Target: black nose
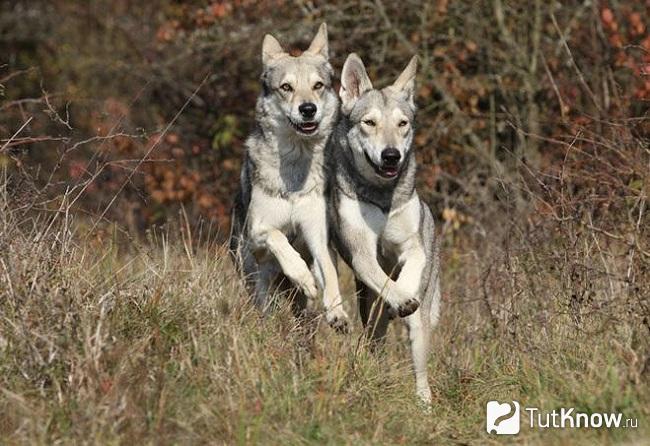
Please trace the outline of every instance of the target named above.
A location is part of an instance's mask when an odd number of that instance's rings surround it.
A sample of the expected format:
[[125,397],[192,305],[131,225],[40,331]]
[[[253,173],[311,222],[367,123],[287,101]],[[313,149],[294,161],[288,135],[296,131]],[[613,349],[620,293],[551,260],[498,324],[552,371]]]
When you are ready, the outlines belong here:
[[381,156],[382,161],[383,165],[388,166],[395,166],[399,163],[401,156],[400,152],[394,148],[387,148],[382,151]]
[[307,119],[313,118],[316,113],[317,109],[316,105],[313,103],[308,102],[301,104],[299,107],[299,111],[304,118],[309,118]]

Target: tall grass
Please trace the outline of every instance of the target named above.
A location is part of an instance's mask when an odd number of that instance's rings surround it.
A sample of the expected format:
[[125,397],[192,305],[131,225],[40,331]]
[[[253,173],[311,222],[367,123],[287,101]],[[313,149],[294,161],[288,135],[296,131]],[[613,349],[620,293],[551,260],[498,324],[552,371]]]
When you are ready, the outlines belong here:
[[[484,404],[493,398],[547,411],[564,407],[586,412],[620,412],[639,421],[636,429],[528,429],[508,440],[524,444],[644,444],[650,436],[650,147],[644,66],[648,48],[642,2],[413,2],[301,2],[210,2],[129,2],[14,2],[2,16],[9,64],[0,81],[0,351],[0,444],[480,444],[504,442],[485,433]],[[405,328],[393,323],[384,349],[370,353],[357,320],[349,335],[335,334],[320,318],[300,323],[292,317],[286,297],[277,295],[278,309],[265,319],[250,305],[214,228],[189,225],[201,215],[225,227],[243,143],[253,118],[252,105],[259,90],[259,36],[270,31],[298,48],[320,20],[329,22],[333,65],[339,68],[349,50],[362,54],[376,79],[391,77],[407,55],[419,54],[417,152],[421,196],[433,206],[443,247],[443,304],[440,324],[434,331],[430,370],[434,402],[430,414],[417,407]],[[347,312],[355,314],[351,273],[341,267]],[[155,222],[170,221],[177,210],[188,211],[166,227],[150,227]]]
[[[5,444],[95,443],[340,444],[482,444],[499,440],[485,433],[484,407],[490,399],[513,400],[546,410],[569,406],[585,412],[621,412],[640,421],[637,429],[522,430],[516,441],[527,444],[583,444],[640,441],[649,433],[648,348],[647,278],[642,275],[648,259],[619,264],[604,253],[593,232],[575,233],[570,247],[564,234],[515,224],[486,238],[453,240],[455,232],[445,224],[444,305],[440,325],[435,329],[430,364],[434,401],[430,414],[417,406],[404,327],[393,323],[385,349],[373,355],[366,346],[358,322],[350,335],[337,335],[324,323],[298,324],[281,295],[278,310],[264,319],[248,303],[223,246],[190,233],[189,225],[150,231],[144,240],[122,242],[118,231],[88,232],[82,219],[66,211],[65,198],[54,211],[24,212],[15,200],[16,190],[3,181],[0,206],[0,437]],[[628,289],[616,277],[630,277],[632,267],[637,291]],[[351,274],[343,272],[346,295],[351,296]],[[354,308],[352,297],[345,304]]]

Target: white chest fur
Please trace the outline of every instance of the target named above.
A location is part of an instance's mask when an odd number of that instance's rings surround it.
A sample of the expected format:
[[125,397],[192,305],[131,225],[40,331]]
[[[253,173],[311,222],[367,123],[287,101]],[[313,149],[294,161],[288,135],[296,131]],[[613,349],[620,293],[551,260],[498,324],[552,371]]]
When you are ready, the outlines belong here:
[[326,217],[325,199],[320,190],[302,194],[288,194],[284,197],[280,197],[269,194],[262,188],[253,186],[249,211],[249,231],[253,234],[273,228],[281,230],[284,234],[298,233],[300,228],[314,226],[325,225]]
[[417,196],[413,196],[407,203],[396,209],[392,209],[389,213],[385,213],[378,207],[370,203],[359,201],[343,196],[340,202],[338,212],[346,231],[371,233],[377,240],[383,252],[398,257],[404,252],[412,248],[414,243],[418,243],[418,233],[420,222],[420,202]]

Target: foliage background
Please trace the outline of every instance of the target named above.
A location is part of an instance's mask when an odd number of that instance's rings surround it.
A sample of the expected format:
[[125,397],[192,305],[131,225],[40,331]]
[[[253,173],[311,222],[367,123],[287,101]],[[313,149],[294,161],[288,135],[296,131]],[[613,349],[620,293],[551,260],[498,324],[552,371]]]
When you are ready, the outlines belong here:
[[[259,89],[261,36],[271,31],[292,51],[303,49],[322,20],[329,24],[332,60],[338,71],[348,53],[356,50],[364,59],[379,86],[393,79],[413,52],[420,55],[417,144],[424,195],[439,214],[448,207],[461,216],[479,218],[483,199],[501,189],[494,177],[513,176],[525,170],[553,172],[564,159],[567,145],[579,134],[573,145],[580,149],[617,130],[623,122],[632,136],[647,131],[646,117],[650,82],[646,72],[649,61],[650,39],[646,29],[648,2],[509,2],[500,0],[469,2],[400,2],[174,1],[139,2],[93,0],[89,1],[6,2],[0,23],[4,77],[1,136],[6,141],[30,115],[33,119],[18,137],[51,137],[50,141],[15,140],[2,154],[5,164],[17,157],[39,172],[35,179],[41,184],[52,178],[60,182],[59,189],[96,177],[79,200],[86,211],[99,214],[124,185],[106,216],[139,231],[151,224],[165,221],[182,203],[192,220],[202,217],[225,227],[237,178],[243,139],[253,124],[254,101]],[[518,207],[527,197],[509,193],[500,199]],[[109,139],[71,149],[75,143],[98,135]],[[146,154],[146,163],[134,164]]]

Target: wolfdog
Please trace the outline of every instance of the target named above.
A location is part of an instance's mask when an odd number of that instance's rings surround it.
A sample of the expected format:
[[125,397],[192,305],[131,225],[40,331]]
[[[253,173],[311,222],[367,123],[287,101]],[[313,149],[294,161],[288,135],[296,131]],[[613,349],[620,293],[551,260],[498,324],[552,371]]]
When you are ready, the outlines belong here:
[[[264,37],[262,51],[262,91],[256,103],[256,128],[245,143],[246,152],[241,173],[241,185],[233,209],[230,246],[239,270],[244,274],[253,293],[254,302],[265,312],[269,307],[268,297],[274,286],[289,279],[298,289],[296,299],[304,309],[308,298],[314,299],[322,289],[326,319],[331,326],[344,331],[348,328],[348,318],[342,306],[334,254],[330,247],[327,220],[325,147],[338,118],[339,101],[332,87],[333,70],[328,60],[327,24],[323,23],[307,50],[298,57],[287,54],[271,34]],[[311,271],[308,263],[314,263]]]
[[333,163],[336,167],[335,185],[330,195],[334,243],[339,253],[355,273],[361,319],[371,339],[377,342],[384,337],[389,320],[396,315],[404,318],[408,327],[416,380],[416,393],[427,405],[431,400],[427,371],[430,330],[437,322],[440,302],[438,244],[435,235],[434,221],[430,209],[419,197],[415,188],[416,161],[411,145],[414,131],[414,92],[417,61],[415,56],[393,84],[381,90],[374,89],[361,59],[354,53],[348,56],[342,71],[340,92],[342,117],[332,136]]

